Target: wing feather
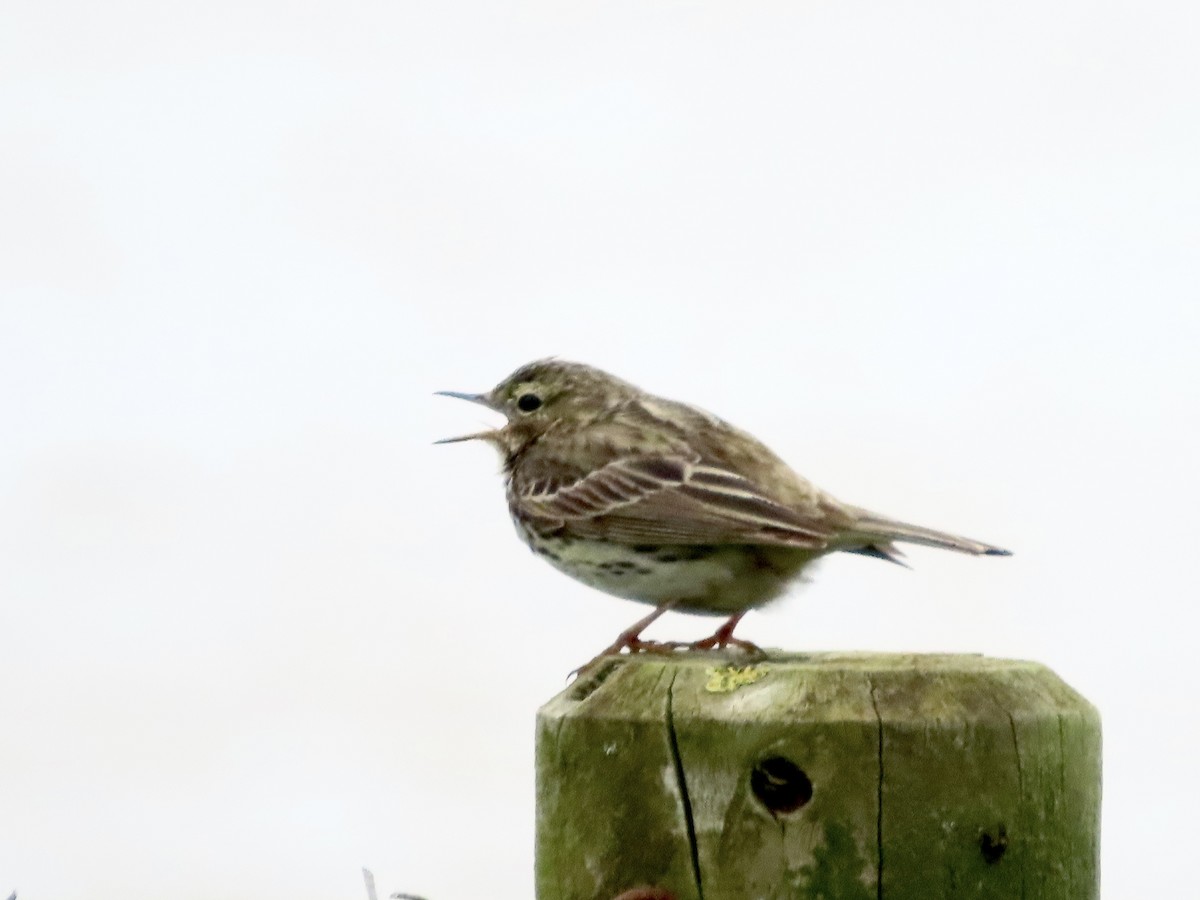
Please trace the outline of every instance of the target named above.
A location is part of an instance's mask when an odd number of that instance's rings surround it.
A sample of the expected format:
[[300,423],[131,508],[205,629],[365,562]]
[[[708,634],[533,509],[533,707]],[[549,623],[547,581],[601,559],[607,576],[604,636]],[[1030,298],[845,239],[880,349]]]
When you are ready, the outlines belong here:
[[836,528],[828,519],[828,508],[815,497],[811,507],[799,509],[773,498],[769,492],[737,472],[681,456],[645,456],[616,459],[575,481],[546,491],[544,481],[510,496],[520,515],[547,530],[561,530],[578,537],[637,543],[661,542],[678,544],[761,543],[817,549],[826,547]]

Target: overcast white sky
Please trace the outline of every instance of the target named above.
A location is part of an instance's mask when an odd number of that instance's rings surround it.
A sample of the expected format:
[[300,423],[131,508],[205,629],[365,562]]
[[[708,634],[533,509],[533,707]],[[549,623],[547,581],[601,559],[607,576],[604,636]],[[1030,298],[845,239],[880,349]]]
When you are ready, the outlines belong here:
[[[1178,896],[1194,883],[1195,647],[1200,339],[1200,7],[1186,2],[636,3],[7,2],[0,31],[0,724],[0,890],[28,900],[363,897],[359,866],[373,867],[382,893],[407,889],[437,900],[532,898],[533,715],[577,666],[645,610],[566,580],[527,552],[510,531],[496,462],[485,446],[431,446],[490,418],[433,390],[483,390],[528,359],[554,354],[603,366],[656,392],[697,403],[756,433],[806,475],[847,501],[1012,547],[1014,558],[976,560],[915,548],[910,572],[854,556],[826,561],[812,584],[743,623],[744,637],[785,648],[973,651],[1043,660],[1100,707],[1105,719],[1105,897]],[[713,623],[674,616],[659,634],[697,636]]]

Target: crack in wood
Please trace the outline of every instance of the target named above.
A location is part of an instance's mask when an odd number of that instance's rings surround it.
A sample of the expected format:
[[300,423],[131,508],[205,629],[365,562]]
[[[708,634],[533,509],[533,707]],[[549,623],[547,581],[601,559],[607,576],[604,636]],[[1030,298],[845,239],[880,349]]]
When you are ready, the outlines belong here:
[[[1016,767],[1018,786],[1018,811],[1020,818],[1019,829],[1023,832],[1026,819],[1025,810],[1026,800],[1024,774],[1017,729],[1014,716],[1010,710],[997,702],[998,706],[1004,711],[1009,723]],[[1018,855],[1021,872],[1021,900],[1025,900],[1026,894],[1026,876],[1025,853],[1021,851]]]
[[[1059,745],[1059,796],[1062,802],[1066,803],[1068,795],[1066,780],[1066,761],[1067,757],[1063,715],[1060,711],[1057,715]],[[1073,887],[1074,867],[1073,862],[1068,860],[1064,867],[1066,876],[1068,896],[1073,896],[1074,885]],[[1093,847],[1093,857],[1097,850]]]
[[877,852],[876,894],[877,900],[883,900],[883,873],[884,861],[883,838],[883,798],[884,776],[884,748],[883,725],[876,696],[876,686],[872,678],[868,675],[867,679],[870,699],[877,723],[877,751],[878,769],[876,830]]
[[697,838],[692,807],[688,791],[684,769],[678,743],[673,711],[673,690],[677,673],[673,673],[667,690],[666,719],[668,738],[684,815],[692,867],[698,900],[704,900],[704,896]]

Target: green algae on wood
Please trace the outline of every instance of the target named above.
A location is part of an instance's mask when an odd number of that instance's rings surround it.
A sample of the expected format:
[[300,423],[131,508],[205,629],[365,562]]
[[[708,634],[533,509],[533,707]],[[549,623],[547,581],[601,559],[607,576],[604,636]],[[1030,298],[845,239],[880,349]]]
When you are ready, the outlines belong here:
[[736,674],[745,663],[733,653],[614,658],[588,673],[539,711],[537,738],[537,895],[540,900],[608,900],[637,885],[667,889],[679,900],[904,900],[908,898],[988,898],[1090,900],[1098,896],[1100,729],[1096,710],[1043,665],[973,656],[862,654],[773,654],[761,673]]

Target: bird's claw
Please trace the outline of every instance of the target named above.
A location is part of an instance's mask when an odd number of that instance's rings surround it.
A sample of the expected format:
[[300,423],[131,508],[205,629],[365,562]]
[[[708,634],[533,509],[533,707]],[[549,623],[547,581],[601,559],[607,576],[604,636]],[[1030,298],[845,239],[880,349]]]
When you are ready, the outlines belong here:
[[715,634],[708,637],[690,642],[666,642],[666,646],[672,651],[681,651],[686,652],[712,650],[722,650],[732,647],[739,649],[750,655],[758,657],[764,657],[768,654],[759,646],[749,641],[730,636],[722,636]]

